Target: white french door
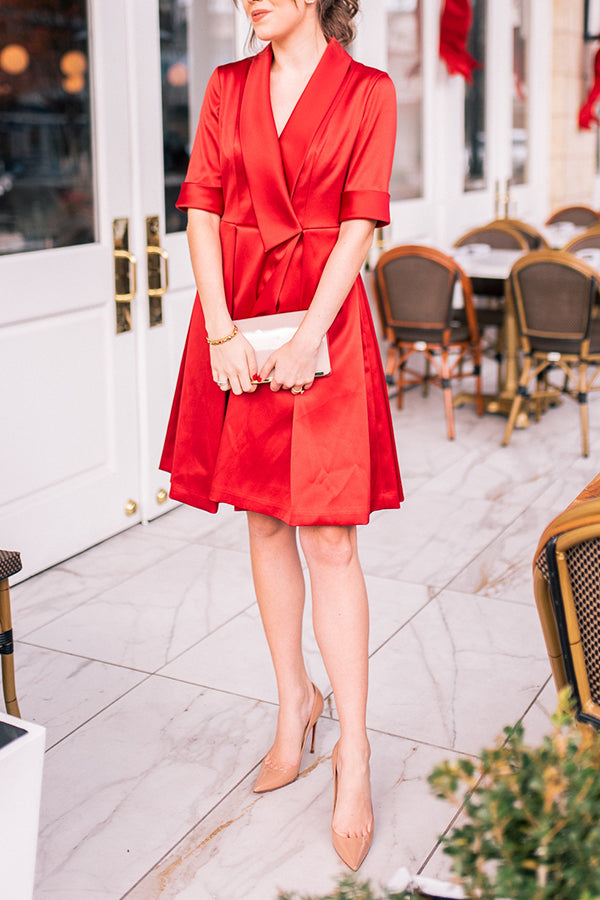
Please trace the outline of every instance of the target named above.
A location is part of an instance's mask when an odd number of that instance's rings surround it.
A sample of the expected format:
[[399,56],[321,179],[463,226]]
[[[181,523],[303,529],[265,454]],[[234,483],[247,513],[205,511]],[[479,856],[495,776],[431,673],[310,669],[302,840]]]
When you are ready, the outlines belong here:
[[441,242],[451,244],[463,231],[496,217],[511,217],[541,225],[546,213],[548,189],[549,90],[552,17],[545,0],[474,0],[475,28],[479,17],[484,17],[485,45],[478,48],[483,58],[484,96],[480,130],[473,129],[470,137],[465,130],[465,93],[468,89],[461,78],[446,79],[447,85],[438,94],[438,114],[442,122],[445,139],[434,146],[437,171],[445,172],[445,191],[442,197],[439,219]]
[[496,216],[508,215],[539,223],[545,218],[548,196],[549,93],[552,16],[547,0],[470,0],[474,16],[468,49],[484,66],[476,75],[475,88],[468,88],[461,76],[449,76],[438,54],[441,0],[362,0],[363,13],[356,46],[359,59],[389,71],[397,87],[399,119],[396,161],[392,182],[392,225],[382,236],[385,246],[413,240],[448,247],[463,232]]
[[2,69],[3,92],[1,108],[4,192],[0,200],[1,243],[0,364],[2,375],[5,437],[0,448],[0,546],[21,551],[26,575],[36,572],[140,520],[138,462],[139,456],[135,334],[136,308],[131,304],[132,329],[116,334],[112,220],[129,217],[131,209],[131,138],[126,97],[122,89],[127,80],[125,10],[120,0],[68,4],[71,14],[27,0],[10,12],[2,14],[2,44],[14,49],[15,62]]
[[194,291],[183,222],[172,205],[182,179],[204,88],[212,67],[235,54],[237,24],[228,0],[70,0],[49,7],[40,0],[23,0],[0,14],[0,370],[3,387],[4,438],[0,450],[0,547],[21,551],[25,578],[167,508],[168,475],[158,472],[158,461]]

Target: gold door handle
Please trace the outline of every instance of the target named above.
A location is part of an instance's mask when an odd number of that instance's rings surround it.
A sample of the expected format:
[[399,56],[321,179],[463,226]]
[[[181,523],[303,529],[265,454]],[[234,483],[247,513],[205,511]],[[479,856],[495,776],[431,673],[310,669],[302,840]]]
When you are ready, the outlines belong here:
[[[148,279],[149,283],[148,292],[148,297],[161,297],[169,290],[169,279],[168,252],[160,247],[154,246],[147,246],[148,264]],[[162,284],[161,274],[160,259],[164,260],[164,284]],[[151,276],[153,281],[158,279],[158,286],[151,286]],[[153,257],[159,257],[156,260],[157,265],[154,264]]]
[[[129,303],[135,298],[137,291],[137,261],[135,256],[127,250],[114,249],[113,253],[115,261],[115,301],[119,303]],[[117,263],[118,260],[127,260],[127,265],[124,271]],[[123,282],[126,282],[126,286],[130,289],[123,292],[119,292],[119,287],[124,286]]]
[[116,330],[117,334],[132,330],[131,303],[137,294],[137,269],[136,258],[129,250],[129,222],[127,218],[113,219],[113,250],[114,272],[114,296],[116,307]]
[[[169,277],[168,254],[160,245],[160,228],[158,216],[148,216],[146,220],[146,248],[148,291],[149,323],[151,328],[162,324],[163,320],[162,298],[169,288]],[[164,281],[163,278],[163,267],[161,261],[164,261]]]

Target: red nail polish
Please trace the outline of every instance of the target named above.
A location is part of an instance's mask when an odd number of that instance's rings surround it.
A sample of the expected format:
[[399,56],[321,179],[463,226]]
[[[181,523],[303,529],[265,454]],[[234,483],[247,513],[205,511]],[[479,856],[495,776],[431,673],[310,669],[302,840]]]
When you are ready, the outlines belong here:
[[252,380],[260,383],[262,380],[257,373],[252,376]]

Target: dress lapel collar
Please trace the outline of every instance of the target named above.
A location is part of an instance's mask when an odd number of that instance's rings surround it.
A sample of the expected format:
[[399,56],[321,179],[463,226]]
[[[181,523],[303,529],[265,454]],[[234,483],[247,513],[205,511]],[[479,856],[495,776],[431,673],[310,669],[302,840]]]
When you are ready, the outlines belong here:
[[316,132],[337,94],[351,64],[351,57],[333,37],[321,58],[316,69],[296,105],[280,137],[280,150],[284,163],[291,195],[293,193],[307,153],[314,139]]
[[249,68],[240,110],[240,136],[243,160],[258,225],[266,252],[302,232],[292,205],[284,171],[280,146],[271,109],[270,94],[270,74],[272,55],[270,44],[254,57]]

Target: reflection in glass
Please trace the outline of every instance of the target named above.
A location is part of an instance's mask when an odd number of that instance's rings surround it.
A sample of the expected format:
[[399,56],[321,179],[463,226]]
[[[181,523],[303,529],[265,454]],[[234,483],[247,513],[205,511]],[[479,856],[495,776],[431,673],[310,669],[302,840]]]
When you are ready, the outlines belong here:
[[528,73],[528,0],[512,0],[513,14],[513,64],[514,82],[512,112],[512,140],[511,144],[512,166],[512,184],[523,184],[527,179],[528,155],[528,97],[527,93]]
[[[190,89],[192,85],[203,91],[214,68],[234,58],[234,6],[229,0],[159,0],[161,57],[166,233],[185,230],[187,216],[174,207],[186,171],[196,124],[190,116]],[[193,29],[193,17],[200,17],[199,28]],[[198,36],[199,45],[192,35]]]
[[467,50],[482,66],[473,70],[473,84],[465,83],[464,127],[465,137],[465,170],[464,191],[471,191],[486,188],[486,156],[485,59],[485,33],[486,29],[485,0],[473,0],[473,21],[468,40]]
[[391,196],[394,201],[423,196],[423,94],[421,16],[421,0],[386,0],[387,16],[387,57],[388,71],[395,84],[398,101],[398,130],[391,184]]
[[0,0],[0,254],[19,252],[93,242],[96,236],[91,142],[87,0]]

